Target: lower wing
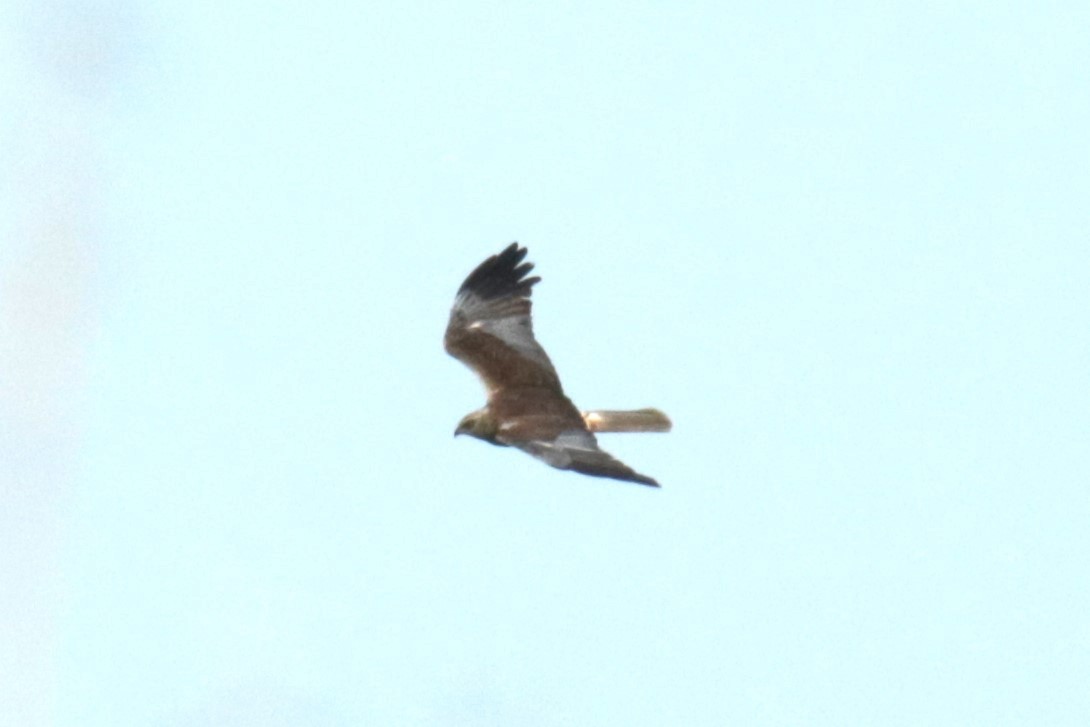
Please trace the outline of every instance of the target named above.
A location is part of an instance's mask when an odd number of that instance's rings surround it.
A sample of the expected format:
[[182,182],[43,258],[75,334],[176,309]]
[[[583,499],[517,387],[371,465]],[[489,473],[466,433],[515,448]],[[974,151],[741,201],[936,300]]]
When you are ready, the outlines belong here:
[[583,430],[573,430],[562,434],[552,441],[512,441],[508,443],[555,467],[597,477],[603,477],[642,484],[659,488],[657,481],[650,477],[640,474],[607,453],[599,449],[593,435]]

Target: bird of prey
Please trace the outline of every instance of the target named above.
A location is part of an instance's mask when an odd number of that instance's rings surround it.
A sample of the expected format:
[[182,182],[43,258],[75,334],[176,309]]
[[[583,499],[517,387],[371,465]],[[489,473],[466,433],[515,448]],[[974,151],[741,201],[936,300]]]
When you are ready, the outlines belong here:
[[532,333],[530,295],[539,277],[526,277],[534,265],[522,262],[528,251],[514,242],[503,251],[486,259],[467,277],[457,292],[444,338],[445,350],[477,373],[487,389],[487,406],[465,416],[458,424],[454,435],[466,434],[495,445],[515,447],[557,468],[657,487],[658,483],[599,449],[594,432],[669,431],[671,422],[662,412],[654,409],[580,412],[565,395],[551,361]]

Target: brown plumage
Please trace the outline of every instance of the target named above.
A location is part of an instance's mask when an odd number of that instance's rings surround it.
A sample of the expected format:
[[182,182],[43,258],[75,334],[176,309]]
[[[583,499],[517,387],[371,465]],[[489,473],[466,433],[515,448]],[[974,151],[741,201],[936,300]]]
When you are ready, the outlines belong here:
[[527,277],[534,265],[522,262],[528,251],[515,243],[484,261],[465,279],[456,296],[444,338],[446,351],[478,373],[488,392],[487,406],[463,417],[454,434],[467,434],[499,446],[514,446],[558,468],[589,474],[658,487],[656,480],[636,472],[598,447],[593,431],[669,431],[671,421],[658,410],[580,412],[564,394],[555,368],[532,334],[530,295],[539,277]]

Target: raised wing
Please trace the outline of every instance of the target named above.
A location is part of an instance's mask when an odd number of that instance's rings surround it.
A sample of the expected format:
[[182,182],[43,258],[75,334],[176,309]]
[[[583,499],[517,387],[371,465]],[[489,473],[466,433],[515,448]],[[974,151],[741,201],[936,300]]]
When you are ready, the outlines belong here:
[[539,277],[526,277],[533,267],[532,263],[522,263],[528,251],[513,243],[500,253],[485,260],[465,279],[456,296],[444,338],[444,345],[447,352],[464,363],[480,376],[490,394],[501,388],[512,386],[547,387],[559,392],[561,388],[557,373],[545,352],[533,336],[530,298],[533,285],[540,281]]
[[[556,468],[575,471],[583,474],[633,482],[655,487],[660,487],[654,479],[638,473],[620,461],[600,449],[593,434],[584,430],[571,430],[562,433],[552,441],[533,440],[505,442],[526,452]],[[503,441],[502,433],[499,439]]]

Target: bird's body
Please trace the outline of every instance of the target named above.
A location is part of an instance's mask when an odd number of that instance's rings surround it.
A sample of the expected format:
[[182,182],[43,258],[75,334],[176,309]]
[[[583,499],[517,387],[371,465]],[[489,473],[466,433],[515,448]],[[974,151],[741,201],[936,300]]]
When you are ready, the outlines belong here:
[[487,259],[469,275],[457,293],[444,339],[445,349],[480,375],[488,392],[487,406],[463,417],[454,434],[467,434],[499,446],[514,446],[556,467],[586,474],[658,486],[656,480],[640,474],[598,448],[593,431],[669,431],[670,420],[657,410],[581,412],[564,394],[555,368],[532,334],[530,294],[540,277],[526,277],[533,265],[522,261],[527,251],[513,243],[502,252]]

